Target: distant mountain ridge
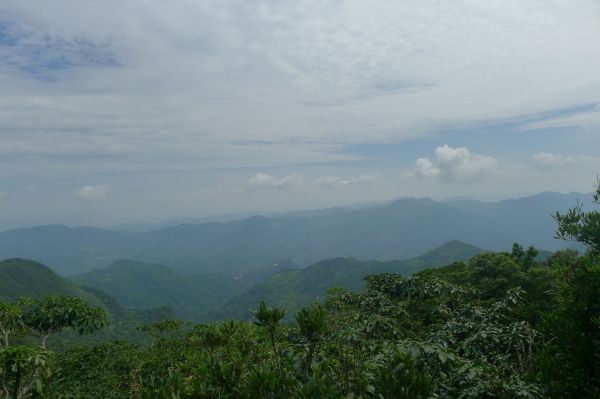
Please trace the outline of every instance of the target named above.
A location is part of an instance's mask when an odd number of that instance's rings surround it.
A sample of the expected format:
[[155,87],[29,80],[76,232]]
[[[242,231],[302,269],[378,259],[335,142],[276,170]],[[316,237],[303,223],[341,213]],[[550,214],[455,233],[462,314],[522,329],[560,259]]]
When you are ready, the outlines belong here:
[[251,213],[239,213],[237,214],[224,214],[202,217],[189,217],[172,219],[156,222],[141,222],[123,223],[107,227],[106,230],[110,230],[130,232],[148,232],[177,226],[183,224],[199,224],[216,222],[221,223],[225,223],[231,221],[243,219],[255,215]]
[[354,209],[332,209],[326,212],[313,211],[269,217],[259,216],[222,223],[184,224],[160,230],[142,233],[105,230],[89,227],[42,226],[8,231],[0,234],[0,258],[20,257],[38,260],[64,275],[80,274],[95,268],[105,268],[118,259],[133,259],[150,263],[160,263],[183,272],[202,274],[223,273],[231,276],[248,275],[271,265],[282,259],[287,259],[301,266],[306,266],[324,259],[338,257],[387,260],[411,258],[451,240],[458,239],[489,250],[504,250],[516,241],[526,246],[533,245],[542,249],[555,250],[570,245],[553,239],[555,226],[551,215],[557,211],[566,211],[579,198],[585,203],[589,201],[589,194],[569,194],[544,193],[520,199],[493,202],[466,200],[439,202],[429,199],[403,199],[379,205],[371,205]]

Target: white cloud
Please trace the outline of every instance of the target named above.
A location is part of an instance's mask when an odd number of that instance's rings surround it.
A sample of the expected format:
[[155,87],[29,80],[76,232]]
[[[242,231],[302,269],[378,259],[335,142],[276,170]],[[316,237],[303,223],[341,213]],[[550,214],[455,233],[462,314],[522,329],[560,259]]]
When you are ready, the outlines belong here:
[[248,190],[252,191],[264,189],[287,189],[297,185],[301,184],[305,181],[303,177],[295,174],[282,177],[278,177],[262,173],[258,173],[248,180]]
[[356,186],[360,186],[364,185],[371,184],[379,180],[383,175],[379,173],[374,174],[366,174],[355,176],[345,179],[339,177],[333,176],[321,176],[314,180],[314,183],[320,186],[331,189],[335,188],[339,188]]
[[441,180],[448,181],[458,180],[460,181],[480,179],[484,174],[497,169],[497,161],[492,157],[471,153],[466,147],[451,147],[447,145],[436,147],[435,151],[436,159],[433,161],[428,158],[419,158],[415,164],[414,174],[419,178],[436,177]]
[[98,185],[86,185],[75,191],[75,195],[82,199],[87,200],[91,200],[102,199],[107,198],[110,194],[112,190],[110,184],[102,184]]
[[434,177],[439,176],[440,172],[439,168],[435,167],[429,158],[418,158],[415,164],[415,168],[414,172],[416,176],[421,178],[430,177]]
[[542,169],[546,169],[559,168],[585,164],[600,163],[600,157],[595,157],[583,155],[577,155],[573,156],[551,153],[541,152],[533,155],[533,161],[535,166]]
[[0,199],[8,196],[9,195],[5,192],[0,191]]

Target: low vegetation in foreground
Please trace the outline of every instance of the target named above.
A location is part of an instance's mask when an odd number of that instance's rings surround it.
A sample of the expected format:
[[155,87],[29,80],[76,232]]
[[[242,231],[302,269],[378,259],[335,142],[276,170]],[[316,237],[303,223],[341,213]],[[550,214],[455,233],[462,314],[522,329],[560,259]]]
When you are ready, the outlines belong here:
[[[192,325],[177,320],[144,325],[139,329],[153,338],[153,343],[142,347],[122,340],[55,352],[44,349],[46,338],[67,328],[83,334],[102,328],[108,316],[101,308],[88,305],[83,299],[57,296],[0,304],[0,332],[3,338],[0,353],[0,377],[2,398],[449,398],[600,398],[600,212],[584,212],[579,206],[566,213],[556,215],[558,237],[584,244],[586,251],[580,254],[572,250],[559,251],[542,262],[536,260],[537,251],[515,245],[510,253],[481,253],[464,262],[457,262],[438,269],[429,269],[405,278],[396,274],[369,275],[365,291],[353,292],[340,288],[330,289],[326,300],[304,307],[285,322],[287,310],[262,303],[255,312],[253,321],[229,321]],[[26,340],[33,335],[38,339],[37,344]],[[600,188],[594,199],[600,202]]]

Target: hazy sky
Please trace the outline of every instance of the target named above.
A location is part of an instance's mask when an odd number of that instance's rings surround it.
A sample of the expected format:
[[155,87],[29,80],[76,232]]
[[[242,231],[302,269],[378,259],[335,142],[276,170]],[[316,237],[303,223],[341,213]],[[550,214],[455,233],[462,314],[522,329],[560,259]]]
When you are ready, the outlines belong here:
[[269,211],[319,207],[407,196],[503,198],[545,191],[590,191],[600,168],[600,2],[596,0],[377,1],[129,0],[1,0],[0,5],[0,228],[46,223],[109,225],[116,222],[152,220],[230,212]]

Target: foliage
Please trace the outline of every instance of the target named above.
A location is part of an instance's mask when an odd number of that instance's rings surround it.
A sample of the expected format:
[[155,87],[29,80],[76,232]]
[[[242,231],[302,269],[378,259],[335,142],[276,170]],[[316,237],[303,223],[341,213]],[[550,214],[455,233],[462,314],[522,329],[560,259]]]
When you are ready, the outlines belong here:
[[150,324],[146,324],[138,327],[138,331],[139,330],[151,336],[156,339],[163,339],[177,336],[177,335],[181,334],[182,329],[190,323],[179,320],[167,320],[159,322]]
[[50,398],[75,399],[80,398],[117,399],[135,397],[138,390],[139,368],[141,353],[137,346],[123,341],[115,341],[100,344],[93,347],[81,347],[54,354],[49,363],[52,374],[43,379],[45,387],[45,397]]
[[[3,345],[0,345],[0,380],[3,398],[11,398],[15,399],[33,397],[42,394],[42,379],[48,379],[51,369],[47,367],[47,359],[53,353],[46,351],[46,339],[52,334],[57,333],[66,328],[76,328],[80,334],[93,332],[106,324],[108,314],[101,308],[90,306],[80,298],[63,296],[49,296],[42,299],[22,298],[18,304],[0,302],[0,330],[3,335]],[[37,335],[40,339],[40,348],[24,345],[10,346],[9,335],[32,333]]]
[[425,399],[431,397],[435,386],[431,377],[425,373],[416,368],[413,359],[404,353],[400,352],[396,352],[385,364],[379,371],[379,375],[375,382],[375,391],[379,392],[379,396],[383,398],[412,399]]
[[[600,253],[600,212],[595,210],[586,212],[583,209],[583,204],[578,201],[577,205],[565,213],[556,212],[554,218],[558,225],[556,232],[556,237],[561,239],[579,242],[584,245],[597,254]],[[593,197],[593,203],[600,205],[600,179],[596,187],[596,191]]]
[[317,302],[299,311],[296,316],[296,321],[298,325],[300,334],[305,341],[307,346],[307,353],[304,362],[305,377],[308,381],[312,372],[312,361],[318,344],[326,331],[326,310],[321,304]]
[[511,257],[520,265],[522,269],[526,271],[533,267],[540,252],[536,248],[531,246],[525,251],[521,245],[517,243],[514,243],[512,248]]
[[600,396],[600,327],[598,323],[600,312],[600,261],[591,255],[578,259],[575,268],[563,268],[557,275],[556,288],[556,301],[553,308],[544,314],[543,329],[546,333],[548,344],[540,349],[539,360],[540,375],[552,395],[557,397],[566,393],[568,397],[593,398]]
[[481,292],[482,299],[496,299],[501,297],[506,290],[521,284],[522,278],[522,274],[521,270],[517,264],[508,254],[496,253],[486,253],[477,255],[470,259],[469,264],[469,272],[467,278],[468,283],[479,288]]
[[258,310],[253,314],[256,320],[255,323],[258,326],[264,327],[268,333],[274,357],[280,378],[283,374],[281,367],[280,355],[277,347],[276,336],[277,330],[279,329],[280,323],[286,313],[285,310],[277,307],[273,308],[268,307],[263,301]]
[[0,385],[2,389],[2,398],[7,399],[11,398],[16,399],[33,397],[33,394],[42,394],[42,387],[40,375],[45,369],[48,354],[45,350],[38,348],[26,346],[16,346],[0,348]]
[[0,347],[9,347],[11,335],[18,335],[25,332],[25,326],[21,317],[21,308],[17,305],[12,303],[0,302]]
[[88,305],[85,301],[79,298],[62,296],[48,296],[42,299],[24,298],[19,302],[24,306],[23,317],[23,321],[28,328],[39,336],[42,348],[46,348],[46,341],[49,336],[57,333],[67,328],[73,328],[80,334],[90,333],[102,327],[107,323],[108,315],[104,309]]

